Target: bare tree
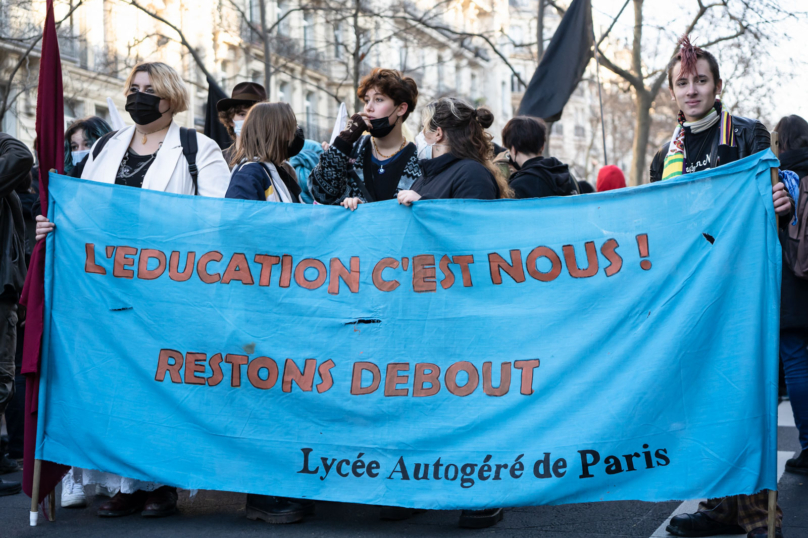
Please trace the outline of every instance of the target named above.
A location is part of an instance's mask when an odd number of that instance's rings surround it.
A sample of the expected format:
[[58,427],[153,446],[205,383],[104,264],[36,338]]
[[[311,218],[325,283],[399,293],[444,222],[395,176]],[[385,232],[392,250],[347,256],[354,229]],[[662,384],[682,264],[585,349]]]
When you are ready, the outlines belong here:
[[[643,39],[643,30],[646,26],[644,18],[644,0],[634,0],[634,25],[630,65],[625,67],[612,60],[598,46],[598,52],[603,66],[631,85],[635,100],[633,149],[630,182],[635,185],[641,183],[646,175],[653,119],[651,111],[667,79],[667,73],[664,67],[671,55],[676,53],[676,47],[668,48],[669,54],[657,54]],[[717,0],[709,4],[702,0],[692,0],[691,5],[696,10],[688,24],[674,32],[661,28],[658,35],[666,37],[674,44],[678,35],[690,34],[699,29],[711,37],[698,45],[704,48],[716,47],[720,44],[742,43],[754,44],[760,49],[773,38],[774,23],[792,15],[781,8],[776,0]],[[654,62],[658,67],[649,68]]]
[[[0,126],[2,126],[6,114],[21,95],[35,88],[37,83],[35,77],[31,77],[23,83],[20,89],[12,95],[15,79],[20,71],[27,68],[31,55],[36,49],[43,37],[42,31],[38,29],[37,33],[31,33],[32,27],[30,20],[20,21],[12,28],[9,24],[9,30],[16,30],[19,35],[10,34],[6,35],[0,35],[0,43],[10,45],[12,50],[16,49],[12,54],[16,56],[2,89],[2,102],[0,102]],[[84,3],[80,0],[76,4],[72,5],[68,13],[63,18],[56,22],[57,32],[64,21],[69,20],[77,9]],[[33,14],[33,8],[30,1],[18,2],[16,8],[29,8]]]

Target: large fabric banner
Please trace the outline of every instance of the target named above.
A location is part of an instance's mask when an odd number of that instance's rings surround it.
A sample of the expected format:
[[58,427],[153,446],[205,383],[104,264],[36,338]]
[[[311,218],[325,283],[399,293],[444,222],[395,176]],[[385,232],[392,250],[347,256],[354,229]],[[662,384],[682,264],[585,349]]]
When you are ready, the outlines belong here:
[[768,170],[778,163],[769,151],[711,171],[639,188],[566,198],[489,201],[421,201],[408,208],[391,201],[360,206],[355,212],[333,207],[187,197],[52,176],[50,217],[57,227],[48,239],[47,292],[38,458],[188,488],[214,489],[383,505],[451,509],[637,499],[650,501],[723,496],[776,487],[776,405],[780,256]]

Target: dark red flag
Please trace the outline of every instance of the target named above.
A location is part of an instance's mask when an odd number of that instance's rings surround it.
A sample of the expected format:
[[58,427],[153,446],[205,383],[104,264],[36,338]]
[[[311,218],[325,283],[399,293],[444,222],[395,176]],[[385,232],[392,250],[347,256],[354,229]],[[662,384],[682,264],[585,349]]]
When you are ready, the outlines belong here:
[[[47,215],[48,203],[48,173],[52,168],[63,174],[64,152],[64,123],[62,75],[54,15],[53,0],[48,0],[43,34],[37,96],[36,123],[37,149],[39,164],[39,185],[42,213]],[[32,493],[34,462],[35,458],[41,346],[44,316],[45,241],[39,241],[34,247],[20,303],[26,306],[26,327],[24,341],[22,372],[26,378],[23,489],[30,497]],[[68,468],[51,462],[42,462],[40,483],[40,502],[57,485]]]

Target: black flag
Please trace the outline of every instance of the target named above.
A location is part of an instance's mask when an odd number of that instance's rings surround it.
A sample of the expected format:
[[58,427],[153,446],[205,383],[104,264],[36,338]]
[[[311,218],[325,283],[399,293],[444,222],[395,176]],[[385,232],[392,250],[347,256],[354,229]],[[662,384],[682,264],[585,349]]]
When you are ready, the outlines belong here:
[[593,38],[590,0],[573,0],[563,17],[538,66],[526,90],[519,107],[519,114],[538,117],[550,122],[560,119],[564,107],[580,80],[593,53]]
[[206,107],[206,111],[204,129],[204,134],[218,144],[221,149],[225,149],[232,145],[233,141],[230,137],[225,127],[219,120],[216,105],[219,100],[227,98],[227,96],[215,82],[208,79],[209,88]]

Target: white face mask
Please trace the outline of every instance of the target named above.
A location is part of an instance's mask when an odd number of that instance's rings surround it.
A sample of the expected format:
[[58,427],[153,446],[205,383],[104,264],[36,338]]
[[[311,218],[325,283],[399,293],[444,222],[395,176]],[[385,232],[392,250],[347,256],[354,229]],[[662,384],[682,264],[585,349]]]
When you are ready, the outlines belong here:
[[234,128],[233,128],[236,135],[238,137],[240,136],[244,120],[235,120],[234,123]]
[[73,166],[78,165],[90,152],[90,150],[83,150],[81,151],[72,151],[71,153]]
[[424,135],[423,131],[418,133],[415,139],[417,150],[417,158],[420,160],[428,160],[433,158],[433,147],[438,146],[442,146],[444,145],[435,143],[429,144]]

